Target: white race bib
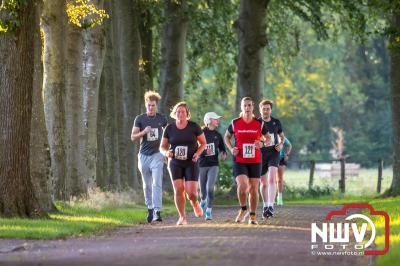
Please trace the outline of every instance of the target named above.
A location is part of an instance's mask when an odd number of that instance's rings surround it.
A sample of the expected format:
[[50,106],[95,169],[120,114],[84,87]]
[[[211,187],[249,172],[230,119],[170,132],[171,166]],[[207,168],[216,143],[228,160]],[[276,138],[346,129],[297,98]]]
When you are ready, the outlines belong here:
[[187,146],[176,146],[174,154],[174,158],[178,160],[187,160],[188,148]]
[[205,157],[206,156],[211,156],[215,155],[215,147],[214,143],[208,143],[210,144],[206,144],[206,149],[205,147],[206,153]]
[[158,140],[158,128],[151,128],[150,132],[147,133],[147,141],[154,141]]
[[243,158],[255,158],[255,144],[243,144]]
[[273,133],[268,133],[268,135],[269,135],[271,140],[270,141],[268,145],[269,146],[274,146],[275,144],[275,134]]

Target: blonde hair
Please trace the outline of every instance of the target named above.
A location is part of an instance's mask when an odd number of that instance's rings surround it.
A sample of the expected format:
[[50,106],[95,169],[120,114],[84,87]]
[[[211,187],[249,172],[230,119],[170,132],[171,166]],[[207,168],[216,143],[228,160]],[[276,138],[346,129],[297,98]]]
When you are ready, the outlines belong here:
[[187,114],[187,118],[190,119],[191,116],[189,108],[186,102],[182,101],[183,102],[178,102],[172,109],[170,115],[171,118],[176,119],[177,119],[176,114],[178,108],[180,107],[184,107],[186,110]]
[[155,102],[158,103],[160,101],[161,97],[159,93],[154,91],[148,91],[144,94],[144,98],[145,102],[153,101],[157,101]]

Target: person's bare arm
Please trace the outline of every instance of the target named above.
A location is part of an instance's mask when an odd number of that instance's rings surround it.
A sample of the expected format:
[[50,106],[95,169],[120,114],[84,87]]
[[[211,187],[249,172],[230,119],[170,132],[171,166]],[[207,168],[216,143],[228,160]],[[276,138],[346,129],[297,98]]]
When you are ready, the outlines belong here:
[[279,135],[280,139],[280,142],[279,143],[275,145],[275,149],[279,152],[283,147],[283,145],[285,137],[283,130]]
[[288,155],[289,156],[292,150],[292,145],[290,142],[287,146],[287,148],[285,154],[285,161],[289,160],[288,159]]
[[228,130],[227,130],[224,136],[225,145],[226,145],[228,149],[234,157],[235,156],[239,153],[239,151],[237,147],[233,147],[231,141],[232,136]]
[[163,137],[160,143],[160,147],[159,149],[161,153],[165,156],[169,158],[173,158],[174,154],[173,151],[170,150],[170,144],[168,139]]
[[148,126],[141,131],[139,127],[135,127],[135,125],[132,129],[131,138],[132,141],[134,141],[138,140],[148,133],[149,132],[151,131],[151,127],[149,126]]
[[196,162],[204,150],[206,146],[206,139],[204,133],[200,134],[202,135],[197,136],[197,140],[199,143],[200,144],[197,150],[193,156],[192,161]]

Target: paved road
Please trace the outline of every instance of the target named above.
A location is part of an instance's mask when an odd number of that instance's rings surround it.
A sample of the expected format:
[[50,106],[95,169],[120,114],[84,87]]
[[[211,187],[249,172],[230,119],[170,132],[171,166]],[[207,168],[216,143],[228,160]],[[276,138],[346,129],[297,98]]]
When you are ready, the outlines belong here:
[[196,218],[190,212],[187,226],[175,226],[177,217],[166,218],[162,224],[150,225],[142,225],[120,228],[100,236],[48,241],[0,240],[0,265],[108,265],[226,265],[230,266],[241,265],[321,265],[325,266],[352,265],[374,265],[373,257],[359,256],[323,256],[311,255],[310,248],[310,224],[314,221],[324,221],[324,217],[329,211],[340,208],[340,206],[300,205],[296,206],[285,206],[277,208],[275,217],[266,221],[260,221],[260,225],[252,226],[245,224],[235,224],[233,220],[237,211],[237,207],[214,207],[214,221],[206,222],[201,218]]

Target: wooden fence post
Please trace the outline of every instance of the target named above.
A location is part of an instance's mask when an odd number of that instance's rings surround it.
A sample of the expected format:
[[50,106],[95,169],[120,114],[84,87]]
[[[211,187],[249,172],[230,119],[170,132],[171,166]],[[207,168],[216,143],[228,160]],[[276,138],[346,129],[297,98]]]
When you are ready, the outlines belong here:
[[379,162],[378,167],[378,175],[377,190],[378,195],[381,191],[382,174],[383,170],[383,160],[381,159],[379,159],[378,164]]
[[346,159],[342,158],[340,160],[341,167],[340,170],[341,168],[340,174],[341,172],[341,177],[339,181],[339,188],[341,192],[341,193],[345,193],[345,160]]
[[315,166],[315,162],[316,161],[312,160],[310,162],[310,171],[309,182],[309,186],[308,187],[310,191],[313,185],[314,174]]

